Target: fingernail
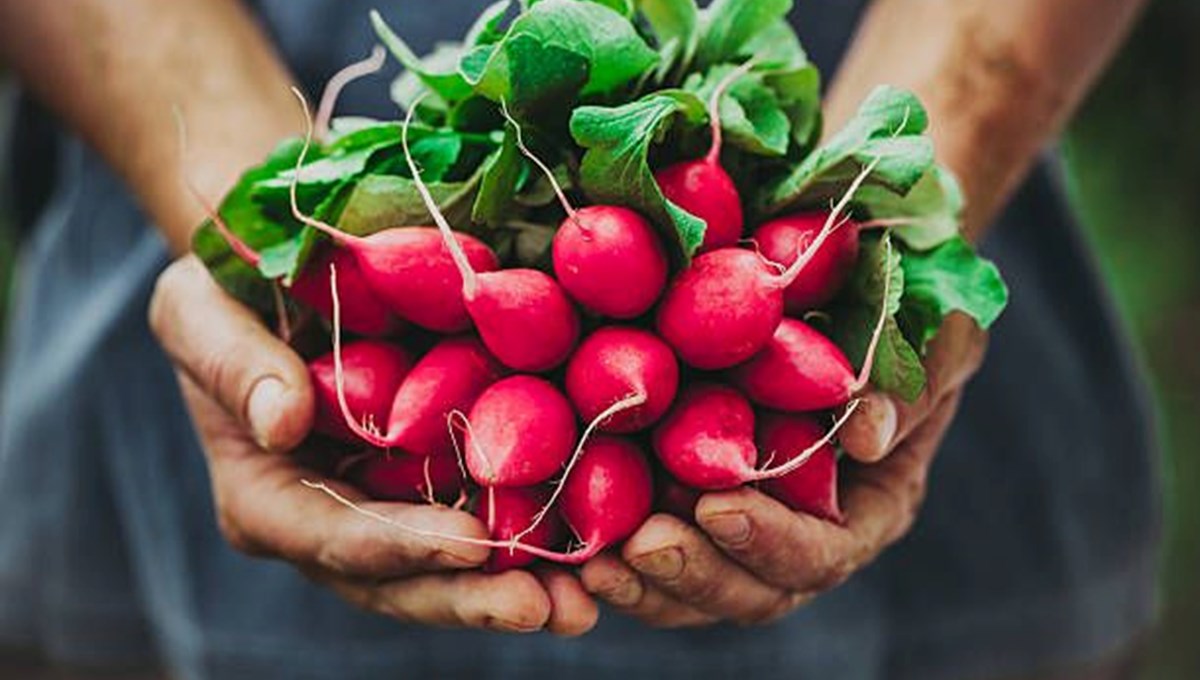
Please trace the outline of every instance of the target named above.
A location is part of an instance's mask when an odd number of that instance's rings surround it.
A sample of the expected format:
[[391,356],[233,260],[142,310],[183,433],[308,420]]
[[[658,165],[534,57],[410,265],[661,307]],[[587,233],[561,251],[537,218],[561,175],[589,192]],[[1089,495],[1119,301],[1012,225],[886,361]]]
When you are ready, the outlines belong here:
[[870,404],[877,424],[877,434],[876,451],[879,456],[888,452],[896,433],[898,417],[895,406],[889,398],[876,398],[871,400]]
[[634,578],[621,578],[609,587],[604,589],[601,596],[610,603],[619,607],[627,607],[635,605],[642,598],[642,587],[639,579]]
[[744,513],[736,512],[715,515],[704,518],[700,521],[703,527],[717,542],[727,546],[737,546],[742,545],[749,541],[752,530],[751,523]]
[[267,376],[258,380],[252,390],[247,407],[247,416],[251,430],[258,444],[265,449],[269,449],[271,445],[270,436],[280,412],[281,403],[286,390],[284,383],[274,376]]
[[684,568],[684,559],[682,551],[676,547],[662,549],[636,557],[631,560],[632,566],[639,571],[659,578],[672,579],[680,575]]

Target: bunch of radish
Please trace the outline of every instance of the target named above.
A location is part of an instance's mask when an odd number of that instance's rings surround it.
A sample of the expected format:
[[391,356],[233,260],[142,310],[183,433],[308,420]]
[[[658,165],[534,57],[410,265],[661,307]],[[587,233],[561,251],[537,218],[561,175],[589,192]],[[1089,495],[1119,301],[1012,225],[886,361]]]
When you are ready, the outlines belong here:
[[[544,100],[507,101],[528,91],[494,85],[523,62],[512,61],[490,76],[490,65],[511,35],[537,40],[538,16],[555,14],[561,41],[563,23],[583,18],[638,39],[639,23],[597,2],[545,0],[523,10],[504,34],[495,13],[471,34],[487,63],[464,61],[455,75],[435,74],[415,59],[375,16],[377,28],[426,92],[407,101],[405,120],[341,134],[328,144],[332,99],[349,78],[340,74],[298,151],[276,153],[274,177],[246,179],[219,211],[209,207],[211,230],[233,256],[271,283],[284,329],[298,310],[323,322],[298,325],[321,348],[309,365],[316,396],[314,443],[336,453],[334,474],[378,501],[448,504],[474,513],[488,527],[489,539],[437,535],[493,548],[488,571],[522,568],[538,560],[577,565],[630,537],[654,511],[690,519],[702,493],[752,486],[797,511],[839,523],[837,436],[872,377],[877,348],[896,316],[892,256],[919,261],[920,251],[885,234],[862,236],[870,225],[909,225],[901,202],[895,219],[863,204],[897,166],[858,147],[841,150],[847,161],[805,168],[809,148],[784,140],[794,157],[781,168],[806,179],[802,187],[825,186],[827,195],[798,209],[764,210],[771,196],[747,198],[745,178],[727,170],[723,113],[736,86],[759,87],[774,71],[753,74],[760,61],[730,47],[725,70],[707,69],[694,60],[718,61],[703,46],[659,74],[667,96],[634,98],[633,72],[607,86],[609,101],[672,107],[706,118],[707,127],[687,129],[680,150],[703,139],[705,154],[668,153],[627,167],[628,156],[602,160],[638,187],[624,193],[599,190],[577,148],[561,142],[566,120],[532,113]],[[422,162],[416,146],[442,133],[486,146],[505,140],[475,172],[476,216],[506,214],[484,209],[500,201],[525,224],[537,220],[549,237],[538,258],[517,258],[509,240],[484,238],[473,218],[448,217]],[[338,227],[350,190],[369,173],[404,178],[433,224],[394,224],[360,233]],[[860,245],[867,236],[885,249],[886,272],[869,316],[858,320],[857,337],[866,339],[852,360],[822,323],[862,266]],[[697,113],[696,94],[664,87],[692,71],[716,82]],[[750,20],[729,0],[713,4],[708,23]],[[253,224],[226,219],[248,196],[262,204]],[[206,262],[233,293],[231,266],[209,247]],[[313,163],[340,162],[338,183],[311,179]],[[604,51],[588,47],[594,73],[616,73],[623,62],[600,63]],[[311,484],[361,513],[395,524],[358,506],[326,484]],[[647,146],[660,139],[659,118],[637,128]],[[565,159],[555,170],[526,144],[527,132],[539,149]],[[263,237],[279,221],[295,226],[285,239]],[[482,112],[482,122],[460,132],[452,121]],[[380,66],[378,56],[346,71],[361,76]],[[279,274],[280,251],[291,256],[291,273]],[[579,97],[598,96],[592,85],[575,83]],[[527,195],[538,185],[550,199],[536,204]],[[704,228],[689,248],[686,224]],[[490,136],[477,134],[478,125],[501,126]],[[742,167],[746,154],[741,148],[731,155]]]

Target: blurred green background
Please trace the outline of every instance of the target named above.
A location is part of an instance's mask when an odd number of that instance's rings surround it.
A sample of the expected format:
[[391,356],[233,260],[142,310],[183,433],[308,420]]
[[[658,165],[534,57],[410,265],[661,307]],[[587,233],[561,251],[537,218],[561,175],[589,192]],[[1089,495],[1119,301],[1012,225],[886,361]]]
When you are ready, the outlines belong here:
[[1191,165],[1200,154],[1200,3],[1195,0],[1159,0],[1151,6],[1126,47],[1073,123],[1063,142],[1077,206],[1087,226],[1125,318],[1138,341],[1144,365],[1149,369],[1159,404],[1161,438],[1165,449],[1166,539],[1162,589],[1162,620],[1145,677],[1152,680],[1200,679],[1200,647],[1194,639],[1200,625],[1200,496],[1189,487],[1200,482],[1200,346],[1200,175]]
[[[1200,155],[1200,3],[1196,0],[1158,0],[1149,9],[1128,44],[1064,136],[1062,147],[1070,173],[1073,197],[1089,231],[1124,316],[1138,342],[1144,365],[1149,369],[1160,407],[1160,427],[1164,444],[1167,517],[1161,625],[1151,644],[1146,680],[1189,680],[1200,677],[1200,645],[1194,640],[1200,621],[1200,494],[1190,492],[1190,484],[1200,484],[1200,342],[1200,218],[1200,173],[1190,166]],[[8,280],[11,269],[13,240],[10,230],[0,216],[0,286]],[[2,329],[7,295],[0,298],[0,329]]]

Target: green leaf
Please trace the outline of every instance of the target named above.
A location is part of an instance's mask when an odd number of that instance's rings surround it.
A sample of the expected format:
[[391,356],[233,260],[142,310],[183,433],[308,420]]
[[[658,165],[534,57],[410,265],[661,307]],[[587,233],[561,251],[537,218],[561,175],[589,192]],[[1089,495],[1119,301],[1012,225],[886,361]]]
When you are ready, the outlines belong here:
[[905,251],[902,264],[906,282],[900,317],[905,332],[923,352],[928,342],[933,339],[947,314],[956,311],[962,312],[973,318],[983,330],[989,328],[999,316],[1007,304],[1008,290],[999,272],[993,263],[979,256],[963,238],[956,236],[935,249],[925,252]]
[[498,153],[494,154],[485,165],[479,192],[475,200],[472,216],[475,222],[492,226],[499,226],[514,213],[514,203],[517,191],[524,172],[524,164],[522,155],[517,145],[515,132],[510,126],[506,126],[504,141]]
[[[391,175],[371,175],[365,177],[357,184],[347,200],[336,225],[339,229],[355,235],[368,235],[391,227],[430,225],[432,219],[413,181],[408,178]],[[473,197],[474,180],[460,183],[446,183],[434,182],[427,185],[436,202],[452,224],[465,224],[469,215],[469,198]]]
[[848,183],[873,161],[877,165],[866,182],[882,186],[899,195],[905,195],[934,165],[932,142],[924,135],[928,122],[925,110],[915,96],[903,90],[885,86],[873,91],[850,122],[826,143],[811,154],[789,175],[769,190],[764,202],[764,211],[774,213],[801,204],[816,204],[838,196]]
[[514,110],[527,112],[547,107],[560,110],[580,96],[611,94],[639,77],[657,62],[658,56],[645,42],[628,19],[603,4],[573,0],[541,0],[511,24],[507,36],[498,44],[474,49],[463,59],[460,70],[477,92],[495,101],[505,100]]
[[513,0],[501,0],[494,3],[483,10],[472,27],[468,31],[463,44],[472,47],[493,44],[503,39],[505,33],[501,27],[510,8],[514,4]]
[[699,12],[694,0],[636,0],[637,7],[646,19],[659,43],[660,47],[672,42],[677,42],[682,45],[689,45],[695,43],[699,19]]
[[[261,165],[245,172],[234,187],[222,201],[219,211],[228,227],[252,248],[261,253],[270,248],[295,237],[301,231],[298,224],[275,220],[264,214],[260,205],[252,198],[251,189],[259,181],[294,165],[304,145],[300,139],[289,139],[281,143]],[[239,259],[210,222],[206,221],[194,234],[192,249],[205,264],[217,282],[232,296],[261,311],[270,311],[273,306],[273,294],[269,283],[258,270]]]
[[405,69],[415,74],[426,87],[446,102],[456,102],[471,95],[473,90],[456,68],[446,69],[442,63],[436,64],[441,68],[434,68],[434,64],[425,64],[397,34],[392,31],[378,11],[372,10],[370,16],[371,22],[378,37]]
[[703,241],[705,226],[703,222],[667,200],[659,188],[648,162],[650,147],[665,134],[678,119],[691,124],[701,124],[706,118],[704,103],[693,94],[682,91],[663,91],[619,107],[584,106],[576,109],[571,120],[571,132],[577,143],[587,149],[580,170],[582,188],[594,202],[626,206],[639,211],[664,229],[668,229],[678,244],[685,260],[689,259]]
[[[889,258],[886,238],[864,238],[858,264],[854,274],[832,308],[834,327],[833,337],[855,366],[861,368],[881,312],[881,305],[886,304],[887,318],[871,371],[871,382],[878,389],[892,393],[908,401],[915,400],[924,388],[926,377],[919,355],[906,339],[894,316],[901,309],[901,300],[907,285],[901,263],[901,253],[894,247]],[[885,280],[891,280],[887,287],[888,297],[884,300]]]
[[733,60],[742,53],[743,49],[752,39],[784,18],[792,7],[792,0],[715,0],[702,14],[703,36],[700,40],[696,55],[698,64],[701,68]]
[[[754,154],[766,156],[782,156],[786,154],[790,141],[790,122],[774,92],[764,85],[760,74],[748,73],[733,84],[720,104],[720,114],[722,127],[730,144]],[[687,90],[692,91],[705,101],[709,101],[718,86],[737,66],[723,65],[712,69],[704,76],[695,73],[683,87]]]
[[961,190],[950,170],[934,165],[906,196],[900,196],[884,188],[876,186],[865,186],[857,193],[855,205],[865,210],[873,220],[898,221],[891,228],[894,235],[912,249],[921,251],[931,249],[955,237],[959,231],[964,202]]
[[[421,59],[421,71],[406,69],[393,81],[390,91],[391,100],[406,111],[423,95],[432,94],[421,102],[422,109],[430,107],[440,111],[447,107],[447,101],[425,83],[425,79],[430,73],[445,74],[456,72],[465,53],[464,46],[453,43],[438,43],[432,52]],[[456,98],[453,102],[462,101]]]

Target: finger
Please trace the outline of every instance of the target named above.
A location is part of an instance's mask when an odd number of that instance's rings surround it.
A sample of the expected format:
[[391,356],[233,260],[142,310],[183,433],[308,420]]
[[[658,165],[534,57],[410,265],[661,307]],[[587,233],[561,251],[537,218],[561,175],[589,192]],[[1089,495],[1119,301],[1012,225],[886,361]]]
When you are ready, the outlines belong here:
[[603,554],[586,563],[581,572],[581,579],[586,590],[607,603],[622,614],[635,618],[652,627],[668,629],[696,627],[710,625],[719,621],[718,617],[673,599],[657,588],[646,585],[636,571],[616,556],[608,554]]
[[864,395],[858,409],[839,433],[839,441],[849,456],[862,462],[876,462],[885,456],[920,424],[946,395],[958,390],[978,371],[986,350],[986,333],[970,318],[960,314],[949,315],[931,344],[925,361],[926,387],[914,402],[910,403],[885,393],[871,392]]
[[312,424],[314,400],[306,366],[299,356],[266,329],[251,311],[224,293],[195,256],[187,256],[175,262],[160,276],[150,306],[150,324],[163,347],[174,362],[242,424],[250,429],[261,446],[272,451],[294,448],[307,434]]
[[761,493],[748,489],[704,495],[697,506],[697,522],[724,551],[764,581],[797,592],[819,592],[836,586],[908,530],[923,497],[928,466],[957,405],[953,396],[888,458],[876,464],[856,466],[848,478],[842,503],[848,522],[843,526],[792,510]]
[[653,516],[627,541],[623,550],[624,559],[639,573],[648,586],[658,589],[668,596],[719,618],[747,625],[772,620],[790,610],[791,599],[789,594],[759,580],[722,553],[699,531],[673,516],[660,514]]
[[551,599],[536,577],[525,571],[514,570],[500,574],[492,575],[476,572],[431,574],[377,584],[365,584],[344,579],[334,579],[327,584],[344,598],[361,608],[388,616],[404,622],[440,627],[485,629],[513,633],[528,633],[542,630],[550,620],[552,608]]
[[554,634],[566,637],[574,637],[582,635],[591,630],[598,621],[599,611],[595,602],[587,593],[576,576],[559,568],[543,567],[535,571],[551,601],[551,612],[547,627]]
[[349,499],[362,503],[361,507],[408,527],[447,538],[435,538],[416,534],[354,512],[327,495],[301,484],[317,475],[297,465],[293,457],[257,455],[255,445],[242,435],[230,416],[186,375],[180,381],[207,451],[219,525],[227,540],[237,549],[254,555],[268,555],[294,562],[314,565],[341,575],[378,578],[395,577],[431,569],[466,568],[482,565],[490,551],[452,538],[486,538],[486,528],[472,515],[442,507],[370,502],[348,486],[327,482]]

